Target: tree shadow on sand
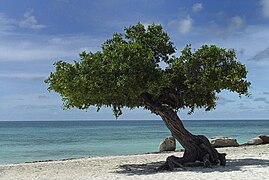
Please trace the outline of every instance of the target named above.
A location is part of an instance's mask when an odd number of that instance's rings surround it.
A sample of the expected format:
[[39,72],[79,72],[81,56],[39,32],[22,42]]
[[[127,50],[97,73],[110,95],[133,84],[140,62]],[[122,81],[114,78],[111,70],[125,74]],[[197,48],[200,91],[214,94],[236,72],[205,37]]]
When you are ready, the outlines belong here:
[[[184,171],[189,171],[202,173],[219,172],[223,172],[240,171],[244,167],[249,166],[268,167],[269,165],[269,160],[259,159],[245,158],[247,159],[227,159],[227,163],[225,167],[221,166],[213,166],[212,168],[194,167],[186,167],[186,169],[184,169],[178,168],[173,171],[177,172]],[[135,175],[145,175],[166,172],[168,171],[161,171],[157,172],[156,169],[165,162],[163,161],[158,161],[160,162],[155,162],[143,164],[130,164],[120,165],[118,170],[113,173],[125,174],[130,176]]]

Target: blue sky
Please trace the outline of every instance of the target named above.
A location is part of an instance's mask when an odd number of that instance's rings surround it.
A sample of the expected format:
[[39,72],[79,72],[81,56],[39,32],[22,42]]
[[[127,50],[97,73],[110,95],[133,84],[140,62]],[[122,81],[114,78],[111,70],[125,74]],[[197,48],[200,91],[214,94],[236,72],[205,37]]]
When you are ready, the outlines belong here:
[[[252,84],[250,90],[251,96],[240,98],[235,94],[224,91],[220,94],[216,110],[209,112],[198,110],[193,115],[188,115],[186,110],[180,111],[179,115],[184,119],[269,119],[269,0],[227,0],[223,1],[209,0],[123,0],[90,0],[50,0],[46,1],[36,0],[0,0],[0,120],[93,120],[114,119],[110,109],[102,109],[98,114],[93,107],[86,111],[62,109],[60,95],[47,92],[47,85],[43,81],[53,69],[52,63],[60,58],[70,62],[78,58],[78,54],[82,51],[95,51],[100,49],[100,45],[115,32],[123,32],[124,27],[140,22],[146,25],[152,23],[162,24],[165,30],[171,37],[179,52],[187,44],[192,44],[195,49],[204,44],[214,44],[221,47],[234,48],[237,52],[238,60],[245,64],[249,72],[248,79]],[[141,109],[131,110],[125,109],[121,119],[158,119],[160,118]]]

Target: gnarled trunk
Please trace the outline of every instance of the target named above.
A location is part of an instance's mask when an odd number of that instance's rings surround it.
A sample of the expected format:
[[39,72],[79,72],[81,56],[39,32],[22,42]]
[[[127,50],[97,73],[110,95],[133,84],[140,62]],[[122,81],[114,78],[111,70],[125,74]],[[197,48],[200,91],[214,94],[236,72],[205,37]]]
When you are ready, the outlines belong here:
[[177,167],[183,168],[185,166],[197,166],[202,165],[205,167],[211,167],[211,165],[215,165],[219,164],[224,166],[226,163],[225,154],[220,153],[211,145],[209,141],[205,136],[201,135],[194,135],[186,130],[182,122],[179,118],[177,114],[173,109],[166,105],[162,105],[155,102],[147,96],[143,97],[145,103],[150,110],[157,115],[161,116],[162,119],[172,134],[178,141],[183,147],[185,149],[183,157],[179,158],[180,157],[170,156],[168,157],[163,165],[159,167],[159,170],[172,170]]

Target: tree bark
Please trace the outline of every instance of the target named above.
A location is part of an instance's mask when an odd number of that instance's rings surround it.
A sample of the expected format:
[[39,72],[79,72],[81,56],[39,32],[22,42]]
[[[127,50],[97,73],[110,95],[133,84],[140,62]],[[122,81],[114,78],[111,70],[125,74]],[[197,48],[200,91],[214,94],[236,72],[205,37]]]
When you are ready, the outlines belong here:
[[182,122],[175,111],[170,107],[166,105],[161,104],[155,101],[147,95],[143,95],[143,99],[146,105],[151,111],[157,115],[161,116],[161,117],[165,124],[172,134],[183,147],[185,149],[183,157],[169,156],[164,164],[157,169],[160,170],[172,170],[175,168],[184,168],[184,166],[195,166],[202,165],[205,167],[211,167],[211,165],[215,165],[219,164],[225,166],[226,162],[225,153],[220,153],[211,145],[209,141],[205,136],[201,135],[194,135],[187,130],[184,126]]

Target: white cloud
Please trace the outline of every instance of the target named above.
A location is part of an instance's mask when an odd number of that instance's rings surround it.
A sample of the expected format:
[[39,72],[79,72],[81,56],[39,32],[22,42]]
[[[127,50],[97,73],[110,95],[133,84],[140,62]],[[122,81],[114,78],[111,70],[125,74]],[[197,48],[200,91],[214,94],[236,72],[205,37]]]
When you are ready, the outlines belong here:
[[192,10],[194,12],[198,12],[202,10],[203,8],[203,4],[201,3],[195,3],[194,5],[193,3]]
[[[227,20],[227,24],[223,25],[218,24],[216,21],[210,21],[208,25],[204,28],[200,28],[200,31],[207,35],[216,37],[224,39],[228,38],[228,37],[233,35],[235,33],[243,33],[243,29],[244,31],[246,29],[246,25],[245,18],[240,16],[233,16]],[[198,29],[199,29],[199,27],[195,28]]]
[[179,26],[179,32],[182,34],[186,34],[190,32],[192,28],[193,22],[193,20],[189,17],[186,18],[181,20],[180,19]]
[[262,14],[265,18],[269,18],[269,0],[261,0],[260,2],[262,10]]
[[190,32],[192,28],[193,23],[193,19],[188,16],[188,17],[185,18],[180,20],[174,20],[170,21],[168,25],[172,27],[172,28],[177,30],[180,34],[186,34]]
[[15,34],[3,36],[0,42],[0,62],[21,61],[25,62],[28,61],[48,61],[52,62],[58,59],[66,59],[68,60],[77,59],[79,53],[83,51],[90,51],[94,52],[99,50],[100,44],[105,40],[101,39],[97,39],[92,37],[79,34],[75,35],[57,36],[35,35]]
[[0,33],[7,33],[9,31],[13,29],[15,22],[13,19],[9,18],[6,14],[2,13],[0,13]]
[[36,18],[33,14],[33,10],[32,10],[24,13],[23,18],[22,20],[14,19],[13,19],[9,17],[5,14],[4,13],[0,13],[0,33],[3,34],[9,34],[14,33],[15,29],[19,27],[23,28],[38,29],[42,29],[46,27],[45,25],[39,24]]
[[244,18],[243,18],[240,16],[235,16],[231,18],[230,21],[230,25],[229,23],[230,29],[231,30],[238,30],[242,29],[245,25],[245,21]]
[[38,79],[36,78],[40,79],[43,78],[41,79],[46,79],[44,78],[48,75],[46,74],[36,73],[20,72],[0,72],[0,78],[15,78],[30,79]]
[[37,29],[42,29],[46,27],[45,25],[39,24],[36,18],[33,14],[33,10],[31,10],[26,12],[25,12],[23,16],[23,19],[19,22],[19,26],[24,28]]
[[43,46],[35,46],[35,44],[32,44],[31,47],[21,47],[14,44],[15,45],[2,46],[0,43],[0,50],[1,52],[0,57],[0,61],[34,61],[43,60],[49,58],[49,59],[53,58],[53,59],[61,57],[67,57],[71,55],[75,51],[65,50],[61,50],[61,48],[57,48],[41,45]]

